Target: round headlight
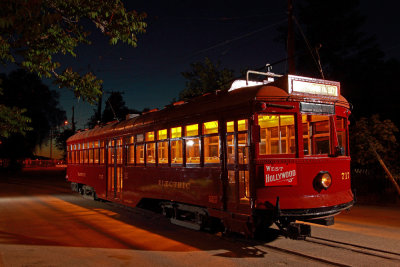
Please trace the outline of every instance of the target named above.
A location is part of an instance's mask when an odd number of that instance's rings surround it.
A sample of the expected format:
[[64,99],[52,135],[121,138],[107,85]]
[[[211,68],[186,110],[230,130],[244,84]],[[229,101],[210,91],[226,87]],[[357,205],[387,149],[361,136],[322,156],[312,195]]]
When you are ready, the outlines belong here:
[[330,187],[332,182],[332,178],[329,172],[323,171],[322,171],[315,177],[314,182],[314,187],[319,193],[322,189],[326,190]]
[[323,173],[320,178],[320,183],[323,189],[325,189],[325,190],[329,188],[331,184],[332,180],[332,179],[329,173],[325,172],[327,173]]

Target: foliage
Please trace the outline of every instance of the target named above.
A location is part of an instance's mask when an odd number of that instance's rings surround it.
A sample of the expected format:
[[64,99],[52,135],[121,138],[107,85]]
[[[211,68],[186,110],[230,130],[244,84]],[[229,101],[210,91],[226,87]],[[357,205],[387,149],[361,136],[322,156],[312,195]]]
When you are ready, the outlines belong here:
[[41,77],[52,78],[59,86],[72,89],[75,95],[91,103],[95,103],[96,99],[101,93],[101,85],[102,81],[97,79],[93,73],[80,74],[67,67],[60,71],[61,63],[55,60],[55,56],[64,55],[76,56],[75,49],[79,44],[90,44],[89,35],[90,21],[109,39],[109,43],[114,45],[121,41],[122,42],[135,47],[137,43],[137,35],[145,32],[146,24],[144,20],[147,14],[140,14],[135,11],[127,11],[121,0],[106,1],[80,0],[69,1],[63,0],[35,0],[31,1],[21,0],[2,0],[0,4],[0,62],[4,64],[14,63],[28,71],[37,73]]
[[233,79],[233,71],[225,68],[221,69],[219,61],[215,65],[209,58],[205,58],[204,62],[196,62],[191,64],[192,70],[187,72],[182,72],[182,74],[187,80],[185,89],[180,92],[179,97],[180,100],[185,100],[207,93],[225,89],[229,86]]
[[23,114],[26,113],[26,109],[20,109],[16,107],[8,107],[0,103],[0,137],[8,138],[12,134],[18,133],[24,135],[28,131],[32,130],[29,124],[32,120]]
[[105,103],[105,107],[100,117],[101,107],[101,102],[98,104],[100,108],[94,110],[94,114],[88,121],[89,128],[92,128],[100,123],[106,123],[112,121],[118,120],[120,121],[125,119],[126,115],[134,113],[135,114],[141,113],[137,110],[128,108],[124,100],[123,99],[122,92],[113,91],[108,98]]
[[387,119],[382,121],[379,116],[376,114],[368,118],[360,118],[351,129],[351,143],[352,147],[351,152],[352,160],[361,166],[367,166],[370,170],[373,165],[375,168],[379,168],[379,172],[383,174],[383,171],[377,162],[377,159],[373,149],[375,149],[389,169],[395,174],[400,174],[400,167],[398,166],[399,156],[399,146],[396,137],[399,131],[392,121]]
[[[3,80],[2,86],[3,90],[3,95],[0,99],[0,107],[6,107],[4,112],[0,110],[1,116],[7,116],[8,110],[14,110],[15,114],[8,114],[10,116],[21,117],[21,111],[25,111],[22,116],[26,119],[25,115],[30,117],[29,127],[24,129],[18,133],[11,134],[9,130],[7,130],[10,136],[3,141],[3,145],[0,149],[3,156],[10,157],[21,157],[30,156],[37,145],[41,145],[49,137],[50,129],[62,124],[66,117],[65,112],[58,107],[58,93],[49,89],[46,85],[43,84],[37,75],[22,70],[12,71],[9,75],[2,74],[0,78]],[[9,125],[13,123],[17,124],[16,129],[22,126],[12,119],[11,122],[4,122]],[[24,136],[22,133],[32,128],[32,131],[26,132]]]
[[[354,106],[353,114],[356,118],[367,117],[377,113],[386,118],[390,118],[396,125],[400,125],[400,119],[397,115],[400,111],[394,100],[390,102],[388,96],[396,94],[398,85],[396,76],[400,71],[400,62],[393,59],[385,59],[385,55],[379,46],[375,37],[367,34],[362,29],[365,19],[359,12],[359,0],[329,0],[323,1],[313,0],[294,1],[295,16],[299,26],[295,22],[296,36],[296,74],[314,77],[321,77],[318,68],[318,57],[320,59],[325,78],[341,82],[341,92]],[[282,42],[287,40],[281,37]],[[308,43],[304,40],[303,33]]]
[[72,129],[68,128],[67,128],[57,134],[55,140],[56,138],[56,146],[59,150],[64,151],[63,156],[64,159],[66,159],[67,152],[66,154],[67,141],[68,138],[74,134],[74,132]]

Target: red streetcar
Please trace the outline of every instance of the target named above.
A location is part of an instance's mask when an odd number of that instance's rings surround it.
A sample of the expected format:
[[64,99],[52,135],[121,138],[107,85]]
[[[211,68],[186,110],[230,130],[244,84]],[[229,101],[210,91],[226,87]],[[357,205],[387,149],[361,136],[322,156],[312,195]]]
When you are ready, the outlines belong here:
[[78,133],[68,139],[68,161],[67,176],[74,190],[90,196],[131,206],[136,206],[141,203],[157,203],[173,223],[197,229],[208,227],[210,223],[221,222],[226,230],[244,233],[251,236],[275,223],[292,237],[309,235],[310,227],[295,223],[296,219],[329,225],[333,223],[333,216],[354,205],[350,182],[350,162],[348,136],[348,118],[350,114],[349,104],[340,94],[340,84],[336,82],[289,75],[277,78],[278,74],[264,82],[236,81],[229,90],[206,94],[186,102],[178,102],[159,110],[153,110],[140,116],[132,116],[125,121],[113,123]]

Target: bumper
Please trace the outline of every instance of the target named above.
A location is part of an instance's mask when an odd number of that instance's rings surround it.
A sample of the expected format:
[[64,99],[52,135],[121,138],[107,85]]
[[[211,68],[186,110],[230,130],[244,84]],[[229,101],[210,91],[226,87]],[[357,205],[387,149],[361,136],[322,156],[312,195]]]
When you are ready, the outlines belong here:
[[290,209],[280,210],[278,211],[279,215],[279,217],[284,217],[293,219],[298,220],[303,220],[318,219],[333,216],[338,214],[342,211],[348,209],[352,207],[354,203],[354,201],[350,201],[350,202],[334,206],[321,208],[303,209]]

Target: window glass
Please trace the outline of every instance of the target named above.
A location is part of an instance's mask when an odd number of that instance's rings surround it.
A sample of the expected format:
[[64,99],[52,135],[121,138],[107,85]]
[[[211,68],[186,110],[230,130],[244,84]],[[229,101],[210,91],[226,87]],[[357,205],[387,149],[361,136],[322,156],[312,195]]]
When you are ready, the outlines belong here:
[[234,132],[234,121],[230,121],[226,123],[227,125],[226,124],[227,130],[228,133],[233,132]]
[[155,153],[155,143],[149,143],[147,144],[146,145],[146,163],[154,163],[156,162]]
[[[207,122],[203,123],[203,134],[211,134],[218,133],[218,121],[210,121],[212,122]],[[193,134],[196,135],[198,134]]]
[[158,136],[157,140],[160,140],[167,139],[167,129],[163,129],[158,131]]
[[219,155],[219,136],[215,135],[217,136],[214,136],[204,137],[204,162],[207,163],[218,163],[220,162]]
[[83,151],[84,162],[82,163],[87,164],[88,162],[88,150],[87,149]]
[[104,153],[105,155],[105,150],[103,146],[101,149],[100,147],[100,164],[104,164],[105,162],[105,158]]
[[247,204],[249,201],[249,171],[239,171],[239,193],[240,203],[245,204]]
[[142,143],[141,145],[137,145],[136,148],[136,163],[139,164],[137,163],[143,164],[144,162],[144,146]]
[[186,137],[187,136],[197,136],[198,134],[198,124],[195,124],[191,125],[187,125],[185,128]]
[[183,149],[182,144],[182,140],[172,140],[171,143],[171,163],[183,163],[182,153]]
[[143,134],[138,134],[136,137],[136,142],[143,142],[144,141],[144,137]]
[[154,131],[150,132],[147,132],[146,135],[146,141],[154,141],[155,140],[154,135]]
[[238,120],[238,131],[247,131],[248,129],[248,120],[246,119],[242,119],[244,120]]
[[93,154],[93,149],[89,149],[88,152],[89,150],[88,156],[89,154],[89,163],[92,164],[93,164],[93,157],[94,159]]
[[198,138],[194,138],[192,139],[187,139],[186,142],[186,163],[190,164],[192,163],[196,163],[196,164],[200,163],[200,139]]
[[113,164],[114,162],[114,147],[109,147],[108,150],[108,164]]
[[260,155],[283,154],[292,154],[296,152],[295,141],[295,132],[290,130],[292,128],[294,129],[294,115],[258,115],[258,123],[260,127],[260,136],[259,153]]
[[303,138],[304,154],[308,155],[329,154],[330,150],[330,123],[329,116],[317,115],[302,115]]
[[182,127],[174,127],[176,128],[171,128],[171,138],[178,138],[182,137]]
[[[122,146],[120,145],[116,148],[117,156],[117,162],[118,164],[122,164],[123,163],[122,150]],[[122,143],[122,139],[121,142],[118,143]]]
[[247,133],[239,133],[238,136],[238,157],[239,155],[238,163],[241,164],[247,164],[248,162],[248,154],[247,137]]
[[235,149],[234,140],[234,136],[235,135],[231,134],[227,136],[227,141],[226,146],[227,144],[227,163],[230,164],[235,164]]
[[346,153],[347,147],[346,125],[346,119],[341,117],[337,117],[336,122],[337,133],[338,139],[338,145],[344,148],[345,150],[345,154],[348,154]]
[[127,164],[134,164],[135,160],[135,156],[134,154],[135,150],[134,149],[134,145],[129,145],[127,148]]
[[163,164],[167,164],[168,162],[168,141],[161,141],[163,142],[158,142],[158,163]]
[[99,163],[99,149],[97,148],[95,149],[94,150],[94,163],[97,164]]
[[130,137],[126,137],[125,142],[127,144],[133,144],[134,142],[134,136],[128,136]]

